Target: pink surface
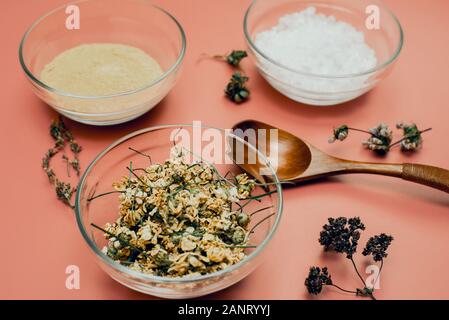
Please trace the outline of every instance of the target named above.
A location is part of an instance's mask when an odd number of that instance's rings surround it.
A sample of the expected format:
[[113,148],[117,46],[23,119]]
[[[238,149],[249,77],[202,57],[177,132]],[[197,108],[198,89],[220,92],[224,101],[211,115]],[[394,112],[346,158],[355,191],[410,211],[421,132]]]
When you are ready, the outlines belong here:
[[[276,125],[300,136],[328,153],[357,160],[399,162],[417,162],[449,168],[448,86],[449,62],[448,20],[449,2],[445,0],[418,1],[400,0],[385,0],[403,24],[406,40],[404,49],[395,70],[377,89],[357,100],[340,106],[323,108],[304,106],[291,101],[274,91],[256,72],[249,60],[243,63],[251,78],[252,100],[238,107],[222,97],[222,91],[232,71],[226,65],[210,61],[197,61],[202,53],[221,53],[244,46],[241,22],[249,0],[159,0],[160,4],[180,20],[188,36],[188,50],[180,82],[166,99],[150,113],[131,123],[108,128],[90,127],[66,121],[84,149],[80,157],[84,168],[94,156],[114,140],[132,131],[157,124],[187,123],[198,119],[211,126],[228,127],[243,119],[252,118]],[[327,265],[340,286],[352,288],[358,285],[350,264],[343,256],[323,255],[317,240],[321,227],[329,216],[360,216],[367,226],[362,242],[372,235],[384,232],[392,234],[395,238],[384,268],[378,299],[424,298],[449,299],[449,196],[441,192],[390,178],[359,175],[332,179],[285,190],[285,209],[280,228],[270,247],[267,261],[248,278],[228,289],[206,298],[253,299],[308,299],[303,283],[310,265]],[[0,269],[0,298],[113,299],[146,299],[150,297],[134,292],[116,283],[99,269],[79,232],[72,212],[57,201],[40,166],[43,155],[52,142],[46,129],[56,114],[33,95],[18,63],[17,51],[21,37],[33,20],[66,0],[22,0],[5,3],[0,12],[0,38],[2,42],[1,77],[1,96],[4,113],[0,120],[2,153],[3,182],[0,187],[2,203],[2,249]],[[358,144],[363,137],[356,134],[344,144],[328,145],[327,140],[332,127],[343,123],[362,128],[367,128],[383,121],[393,126],[399,120],[415,121],[422,127],[434,127],[433,131],[425,135],[425,149],[411,157],[396,151],[384,158],[374,157]],[[65,268],[69,265],[79,265],[81,272],[81,290],[67,290],[65,286]],[[353,297],[328,290],[322,298],[344,299]],[[357,261],[361,266],[368,260],[358,255]]]

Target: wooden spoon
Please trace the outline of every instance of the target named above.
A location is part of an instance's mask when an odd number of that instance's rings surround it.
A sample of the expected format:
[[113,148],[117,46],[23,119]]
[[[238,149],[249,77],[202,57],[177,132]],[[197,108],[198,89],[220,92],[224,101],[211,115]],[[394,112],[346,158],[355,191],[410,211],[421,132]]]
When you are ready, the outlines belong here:
[[[246,140],[264,154],[269,156],[272,151],[277,151],[278,155],[277,162],[277,173],[279,180],[284,181],[297,182],[336,175],[354,173],[362,173],[375,174],[396,177],[431,187],[449,193],[449,171],[441,168],[426,165],[405,163],[403,164],[388,164],[361,162],[346,160],[337,158],[324,153],[308,143],[289,133],[283,130],[278,129],[278,143],[271,146],[270,141],[270,129],[277,129],[267,124],[252,120],[248,120],[239,123],[234,126],[234,134],[244,139],[243,133],[248,129],[255,129],[257,133],[259,129],[265,129],[267,139],[258,140],[258,135],[247,135]],[[260,174],[261,163],[249,164],[248,160],[243,162],[242,168],[259,180],[264,181]],[[269,150],[273,146],[278,150]]]

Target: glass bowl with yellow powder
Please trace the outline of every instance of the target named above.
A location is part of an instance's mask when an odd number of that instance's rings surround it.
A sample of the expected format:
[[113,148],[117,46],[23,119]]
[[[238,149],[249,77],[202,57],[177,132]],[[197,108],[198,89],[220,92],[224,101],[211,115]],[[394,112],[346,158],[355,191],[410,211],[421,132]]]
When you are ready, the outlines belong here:
[[60,7],[41,17],[26,32],[20,45],[19,56],[22,67],[37,96],[60,113],[73,120],[92,125],[112,125],[132,120],[146,113],[159,103],[175,85],[186,50],[186,37],[181,25],[171,14],[147,1],[135,0],[84,0]]

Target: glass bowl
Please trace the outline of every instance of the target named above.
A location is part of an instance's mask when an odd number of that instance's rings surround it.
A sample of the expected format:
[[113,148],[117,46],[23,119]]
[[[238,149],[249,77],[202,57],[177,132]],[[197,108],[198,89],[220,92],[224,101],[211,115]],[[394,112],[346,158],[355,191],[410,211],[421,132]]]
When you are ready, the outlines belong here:
[[[369,91],[388,75],[399,55],[403,45],[403,30],[398,20],[390,10],[379,0],[255,0],[250,6],[246,13],[244,20],[244,32],[250,53],[260,73],[270,84],[275,89],[291,99],[305,104],[322,106],[339,104],[356,98]],[[273,59],[256,46],[255,41],[256,36],[259,32],[269,30],[278,23],[280,17],[292,13],[302,11],[311,6],[315,7],[318,13],[335,16],[337,20],[346,22],[363,32],[367,43],[375,52],[377,57],[377,65],[373,68],[357,74],[341,74],[323,75],[310,73],[286,66]],[[379,28],[366,28],[366,21],[369,16],[368,12],[369,6],[376,6],[379,13]]]
[[[226,288],[246,277],[262,262],[266,247],[275,233],[282,214],[282,190],[274,169],[263,155],[245,141],[228,131],[191,125],[164,125],[141,130],[130,134],[113,143],[96,157],[86,170],[81,179],[76,196],[76,218],[81,233],[102,269],[115,280],[132,289],[143,293],[165,298],[189,298],[201,296]],[[257,201],[251,201],[244,208],[245,212],[254,212],[262,208],[269,210],[261,210],[253,216],[249,225],[250,229],[257,225],[249,238],[249,245],[256,247],[245,249],[247,256],[239,262],[220,271],[204,275],[173,278],[155,276],[132,270],[113,260],[101,251],[107,242],[102,232],[91,226],[92,223],[102,227],[108,222],[114,222],[119,216],[118,210],[119,200],[117,194],[111,194],[91,200],[94,196],[103,194],[113,190],[111,184],[130,174],[126,168],[132,162],[132,168],[145,168],[150,165],[148,157],[131,150],[131,148],[150,156],[153,164],[162,163],[169,158],[170,152],[180,131],[184,140],[175,144],[189,150],[193,160],[202,160],[214,165],[222,177],[231,172],[235,174],[241,172],[240,167],[233,163],[229,152],[237,148],[230,148],[230,141],[234,141],[248,150],[257,156],[257,163],[263,165],[264,171],[260,178],[272,181],[264,187],[258,186],[251,195],[266,194]],[[215,149],[210,159],[211,136],[213,138]],[[252,157],[245,157],[239,163],[243,164]]]
[[[180,23],[169,13],[145,0],[85,0],[69,4],[78,6],[80,14],[80,30],[70,30],[65,27],[68,16],[66,12],[68,5],[62,6],[42,16],[26,32],[20,44],[19,55],[21,65],[32,86],[33,92],[41,99],[65,116],[79,122],[95,125],[111,125],[125,122],[138,117],[147,112],[162,100],[175,85],[186,50],[186,38]],[[61,52],[80,45],[90,43],[112,43],[133,46],[143,50],[160,64],[164,72],[158,79],[136,90],[104,96],[82,96],[52,88],[40,80],[40,75],[44,67]]]

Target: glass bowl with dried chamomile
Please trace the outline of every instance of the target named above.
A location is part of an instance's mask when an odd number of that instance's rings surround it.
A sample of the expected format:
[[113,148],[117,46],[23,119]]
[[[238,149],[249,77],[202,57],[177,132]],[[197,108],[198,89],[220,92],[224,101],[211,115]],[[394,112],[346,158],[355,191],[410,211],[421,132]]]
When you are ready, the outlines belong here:
[[[282,191],[275,170],[265,156],[246,142],[229,131],[192,125],[166,125],[144,129],[126,136],[111,145],[97,156],[89,166],[81,179],[76,196],[76,213],[78,225],[83,236],[103,270],[120,283],[132,289],[155,296],[167,298],[188,298],[202,296],[225,288],[241,280],[254,270],[262,261],[266,247],[276,231],[282,212]],[[239,165],[257,163],[263,170],[256,180],[242,171]]]

